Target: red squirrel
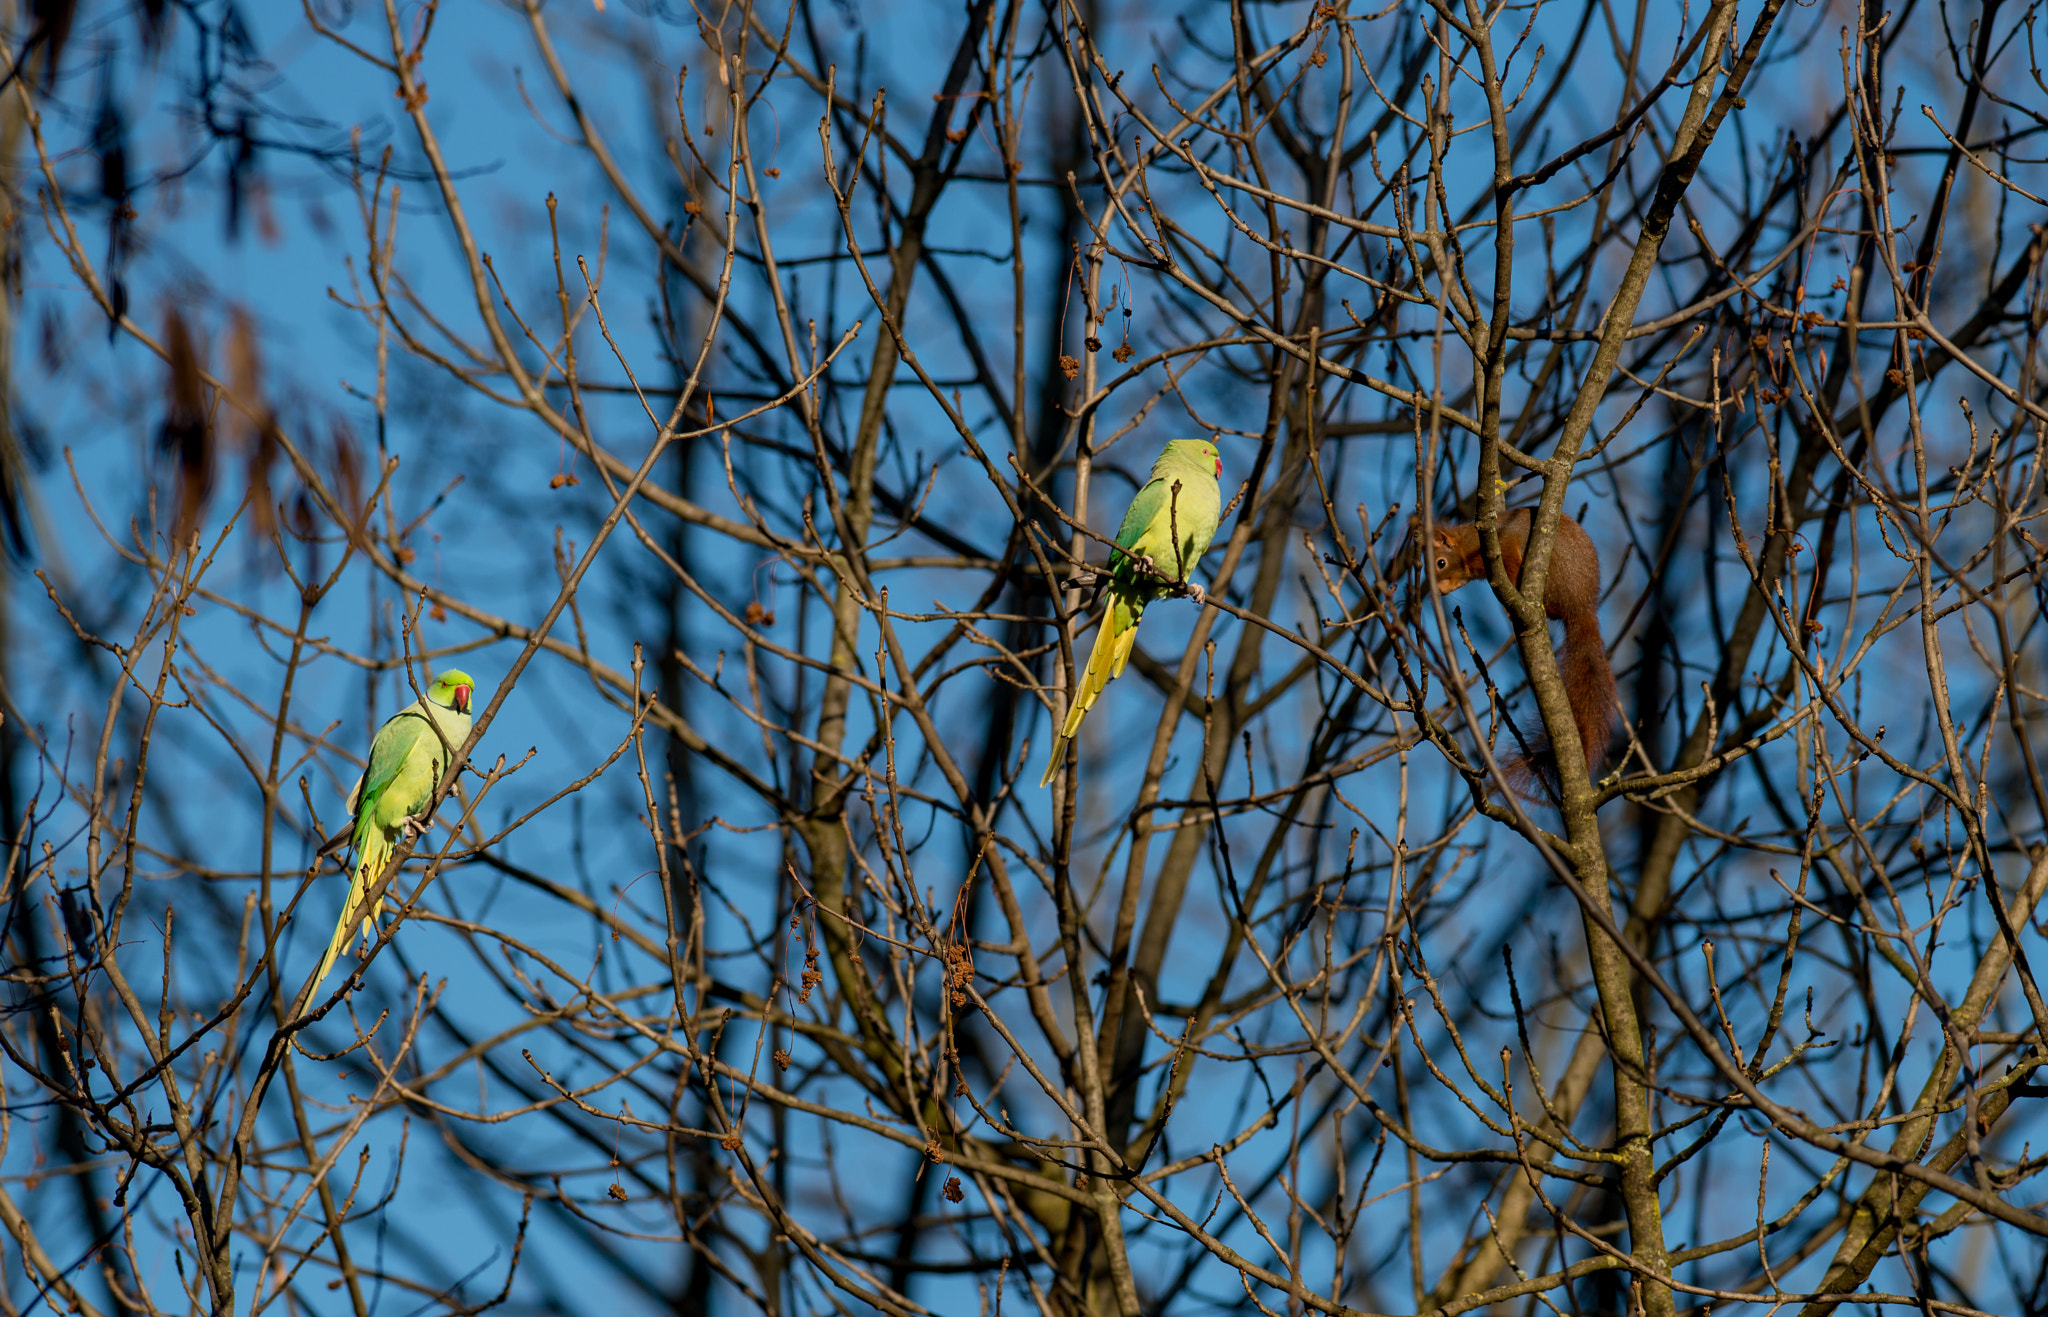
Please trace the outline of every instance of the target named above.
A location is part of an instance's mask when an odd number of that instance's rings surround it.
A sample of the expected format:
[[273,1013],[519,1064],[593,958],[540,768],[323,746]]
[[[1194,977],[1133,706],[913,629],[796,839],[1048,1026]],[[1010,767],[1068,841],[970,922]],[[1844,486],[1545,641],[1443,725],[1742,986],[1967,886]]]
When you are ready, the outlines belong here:
[[[1606,757],[1619,700],[1598,619],[1601,576],[1597,551],[1579,523],[1561,515],[1553,542],[1544,602],[1547,615],[1564,622],[1564,642],[1559,656],[1562,677],[1589,772],[1597,777]],[[1434,571],[1437,593],[1445,594],[1488,577],[1477,525],[1438,525],[1434,530]],[[1533,521],[1533,509],[1525,507],[1504,512],[1499,522],[1502,563],[1507,575],[1519,582],[1525,549]],[[1511,782],[1524,792],[1540,776],[1555,783],[1555,761],[1545,737],[1539,744],[1532,738],[1531,753],[1503,764]]]

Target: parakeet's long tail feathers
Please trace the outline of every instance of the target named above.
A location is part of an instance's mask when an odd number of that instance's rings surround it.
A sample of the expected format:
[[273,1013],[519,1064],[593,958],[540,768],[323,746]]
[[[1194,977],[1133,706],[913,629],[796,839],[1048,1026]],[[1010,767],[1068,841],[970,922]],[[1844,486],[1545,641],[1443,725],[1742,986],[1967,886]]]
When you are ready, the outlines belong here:
[[1106,678],[1098,678],[1089,699],[1092,705],[1094,695],[1099,693],[1106,681],[1121,676],[1134,648],[1136,627],[1134,622],[1117,633],[1111,642],[1110,669]]
[[1065,760],[1070,740],[1063,735],[1057,738],[1040,781],[1040,788],[1048,788]]
[[380,898],[372,910],[363,910],[363,903],[392,854],[393,848],[390,838],[382,828],[367,826],[360,829],[355,838],[357,861],[352,873],[346,902],[313,985],[315,993],[359,926],[364,936],[374,941],[377,935],[377,920],[382,916],[384,903]]
[[1134,646],[1137,627],[1143,608],[1133,608],[1123,599],[1113,599],[1107,609],[1071,703],[1061,733],[1054,746],[1040,783],[1041,788],[1048,787],[1064,761],[1069,747],[1086,715],[1108,682],[1123,672]]

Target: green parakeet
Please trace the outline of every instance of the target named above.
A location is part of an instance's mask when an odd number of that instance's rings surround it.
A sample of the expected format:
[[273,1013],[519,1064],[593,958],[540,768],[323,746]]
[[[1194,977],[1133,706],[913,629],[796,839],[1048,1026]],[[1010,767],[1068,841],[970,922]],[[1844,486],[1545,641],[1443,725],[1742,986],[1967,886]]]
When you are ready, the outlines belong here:
[[371,910],[361,908],[393,853],[400,833],[415,837],[425,827],[417,816],[433,798],[451,751],[459,748],[471,733],[474,680],[463,671],[450,670],[441,674],[418,700],[396,713],[381,726],[371,744],[367,769],[347,798],[353,817],[351,839],[356,856],[346,903],[314,983],[314,991],[326,976],[358,923],[364,936],[374,942],[385,902],[380,897]]
[[1124,515],[1109,562],[1108,599],[1100,627],[1041,781],[1042,788],[1051,784],[1083,719],[1109,680],[1122,674],[1131,653],[1138,625],[1149,602],[1174,591],[1174,582],[1183,582],[1198,601],[1203,592],[1187,575],[1209,547],[1220,518],[1222,465],[1216,446],[1208,440],[1178,440],[1167,443],[1152,467],[1150,478],[1133,499]]

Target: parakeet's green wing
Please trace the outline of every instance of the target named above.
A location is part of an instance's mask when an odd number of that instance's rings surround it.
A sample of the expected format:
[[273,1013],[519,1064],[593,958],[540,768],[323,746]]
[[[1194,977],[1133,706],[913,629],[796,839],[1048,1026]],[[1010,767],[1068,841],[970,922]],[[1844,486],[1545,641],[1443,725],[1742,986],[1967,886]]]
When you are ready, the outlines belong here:
[[[1149,538],[1166,549],[1163,554],[1157,549],[1151,550],[1157,572],[1169,579],[1192,569],[1207,547],[1208,537],[1201,532],[1201,501],[1193,480],[1185,480],[1176,502],[1170,478],[1154,477],[1131,500],[1115,541],[1124,550],[1136,550],[1140,540]],[[1183,544],[1182,561],[1177,562],[1171,546],[1176,529]],[[1111,570],[1123,565],[1120,555]]]
[[1154,478],[1141,488],[1132,500],[1121,523],[1116,539],[1118,546],[1129,550],[1149,527],[1155,517],[1167,515],[1170,493],[1169,483]]
[[[372,744],[369,765],[357,790],[356,803],[358,811],[377,802],[417,749],[438,750],[438,739],[424,716],[413,710],[390,719],[379,731]],[[421,745],[423,739],[434,744]]]

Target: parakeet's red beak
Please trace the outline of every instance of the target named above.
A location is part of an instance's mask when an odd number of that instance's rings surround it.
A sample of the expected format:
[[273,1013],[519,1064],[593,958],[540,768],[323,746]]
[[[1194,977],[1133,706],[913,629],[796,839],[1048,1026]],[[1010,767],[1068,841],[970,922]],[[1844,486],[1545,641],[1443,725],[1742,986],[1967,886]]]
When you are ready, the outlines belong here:
[[1216,468],[1215,475],[1220,479],[1223,473],[1223,468],[1219,455],[1216,459]]
[[467,685],[458,685],[454,692],[454,706],[456,711],[461,714],[468,714],[470,710],[471,698],[471,687]]

